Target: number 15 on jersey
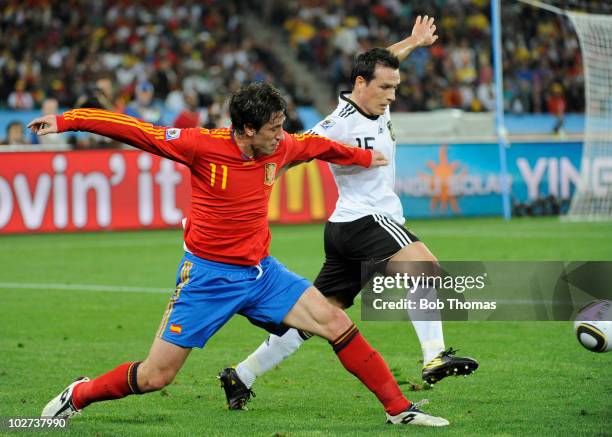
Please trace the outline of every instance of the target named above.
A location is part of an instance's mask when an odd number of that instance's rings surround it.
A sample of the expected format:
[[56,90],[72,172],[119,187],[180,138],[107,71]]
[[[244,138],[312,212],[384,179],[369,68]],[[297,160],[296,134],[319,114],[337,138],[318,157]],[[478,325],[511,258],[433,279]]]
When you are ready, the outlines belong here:
[[370,143],[373,143],[375,139],[374,137],[365,137],[363,138],[356,138],[357,143],[359,148],[370,150],[374,149],[374,146]]

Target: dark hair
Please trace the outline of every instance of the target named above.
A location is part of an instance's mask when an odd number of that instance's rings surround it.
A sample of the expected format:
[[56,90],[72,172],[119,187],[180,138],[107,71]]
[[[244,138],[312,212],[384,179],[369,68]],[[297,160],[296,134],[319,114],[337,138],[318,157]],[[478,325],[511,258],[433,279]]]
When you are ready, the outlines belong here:
[[359,55],[354,63],[351,75],[351,83],[354,86],[357,77],[362,76],[368,84],[374,77],[374,72],[377,65],[394,69],[399,69],[400,64],[399,59],[388,50],[383,48],[373,48]]
[[268,83],[260,82],[255,82],[242,87],[233,94],[230,103],[229,111],[233,129],[240,134],[244,133],[244,128],[248,125],[257,131],[265,124],[269,122],[273,114],[280,112],[286,113],[287,105],[285,100],[277,89]]

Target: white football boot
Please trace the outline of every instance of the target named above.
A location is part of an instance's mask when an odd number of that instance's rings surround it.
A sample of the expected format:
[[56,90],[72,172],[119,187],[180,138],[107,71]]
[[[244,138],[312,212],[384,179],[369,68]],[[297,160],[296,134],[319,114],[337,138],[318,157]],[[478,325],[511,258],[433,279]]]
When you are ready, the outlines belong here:
[[48,403],[44,408],[41,414],[41,417],[52,418],[69,418],[80,412],[72,403],[72,395],[74,387],[80,383],[89,381],[89,378],[85,377],[79,377],[57,396]]
[[387,414],[387,419],[386,423],[391,424],[409,425],[432,426],[440,427],[449,425],[449,421],[443,418],[431,415],[420,410],[419,407],[429,402],[429,401],[425,399],[417,403],[413,404],[407,409],[399,414],[394,416]]

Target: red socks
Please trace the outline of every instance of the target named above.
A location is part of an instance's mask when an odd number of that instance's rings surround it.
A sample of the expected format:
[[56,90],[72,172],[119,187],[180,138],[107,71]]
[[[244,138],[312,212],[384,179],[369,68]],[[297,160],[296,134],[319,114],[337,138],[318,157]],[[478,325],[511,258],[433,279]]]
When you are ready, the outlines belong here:
[[72,400],[74,407],[79,410],[94,402],[123,398],[124,397],[131,394],[140,394],[137,384],[136,373],[140,362],[129,362],[123,364],[112,370],[90,381],[84,382],[76,385],[73,391]]
[[[359,332],[357,326],[353,325],[334,341],[330,343],[345,368],[359,379],[370,391],[374,393],[383,405],[387,414],[396,415],[408,408],[411,404],[409,400],[405,398],[385,362],[377,351],[372,348]],[[75,386],[72,396],[73,406],[79,410],[94,402],[123,398],[131,394],[140,394],[137,384],[137,368],[141,362],[127,362],[91,381],[84,382]]]
[[407,409],[411,404],[409,400],[405,398],[386,363],[377,351],[371,347],[359,332],[354,324],[337,339],[330,343],[345,368],[359,379],[369,390],[375,394],[384,407],[386,412],[391,415],[396,415]]

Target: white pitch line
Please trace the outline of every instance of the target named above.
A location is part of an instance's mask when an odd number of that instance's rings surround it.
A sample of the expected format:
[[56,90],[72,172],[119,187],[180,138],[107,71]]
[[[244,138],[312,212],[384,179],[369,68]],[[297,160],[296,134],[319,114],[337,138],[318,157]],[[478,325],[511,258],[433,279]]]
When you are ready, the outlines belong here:
[[76,284],[54,283],[24,283],[0,282],[0,289],[18,289],[41,290],[63,290],[67,291],[71,290],[78,291],[92,291],[115,292],[135,292],[156,293],[160,294],[167,293],[171,293],[172,289],[169,287],[161,287],[157,288],[147,287],[138,287],[115,285],[91,284]]
[[81,241],[57,243],[52,242],[28,241],[23,240],[19,241],[20,248],[29,247],[34,247],[37,249],[79,249],[102,248],[127,247],[140,247],[163,246],[174,246],[177,248],[181,248],[181,239],[163,240],[148,240],[136,239],[130,240],[126,239],[120,240],[110,240],[94,241]]
[[[465,229],[460,231],[454,230],[432,229],[409,228],[419,235],[440,236],[444,237],[457,238],[473,237],[490,239],[505,238],[533,239],[536,238],[557,238],[561,239],[567,237],[568,233],[556,231],[508,231],[492,232],[473,229]],[[610,232],[598,232],[571,232],[571,237],[599,240],[603,238],[610,238]]]

